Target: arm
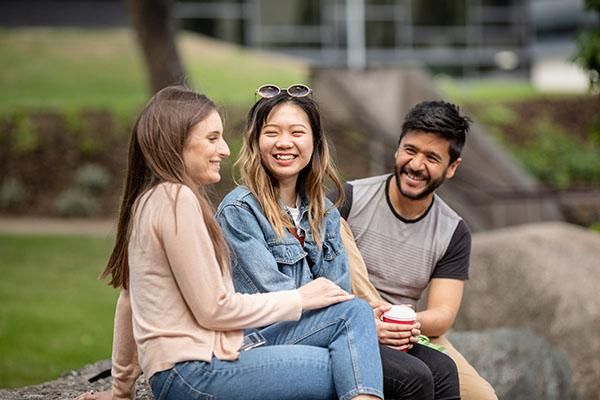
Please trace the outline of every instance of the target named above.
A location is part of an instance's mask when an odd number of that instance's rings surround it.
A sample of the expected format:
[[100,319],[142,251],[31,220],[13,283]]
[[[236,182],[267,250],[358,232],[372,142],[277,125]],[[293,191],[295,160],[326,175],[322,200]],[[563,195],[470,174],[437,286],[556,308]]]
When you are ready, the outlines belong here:
[[[334,282],[346,291],[351,292],[351,283],[348,259],[341,236],[340,225],[341,218],[337,209],[332,208],[327,211],[324,223],[325,229],[323,233],[324,239],[320,248],[316,248],[317,252],[322,253],[322,257],[317,256],[315,259],[320,260],[310,267],[313,277],[324,277]],[[309,248],[308,253],[310,258],[312,252]],[[330,203],[326,207],[333,207]]]
[[421,330],[425,335],[435,337],[443,335],[452,325],[459,311],[464,287],[464,281],[455,279],[450,279],[436,278],[431,281],[427,306],[426,310],[417,313],[417,319],[421,324]]
[[346,220],[341,219],[341,233],[345,248],[348,255],[352,289],[353,293],[357,296],[369,302],[373,309],[378,338],[380,343],[399,350],[404,350],[412,347],[420,333],[420,323],[408,326],[382,322],[381,318],[384,313],[390,309],[390,304],[384,301],[377,290],[368,279],[368,273],[366,265],[357,247],[349,225]]
[[121,290],[117,303],[115,315],[112,357],[112,381],[113,399],[128,399],[132,398],[135,383],[141,372],[138,362],[137,347],[133,336],[131,304],[128,290]]
[[425,310],[417,314],[417,319],[422,323],[422,330],[425,335],[436,337],[445,333],[452,325],[460,308],[464,287],[464,280],[468,279],[468,274],[471,244],[471,235],[464,221],[460,221],[457,226],[444,255],[438,262],[432,276],[429,291],[427,306]]
[[376,289],[369,280],[366,265],[355,242],[354,238],[349,225],[346,220],[340,218],[340,231],[344,246],[346,250],[348,257],[352,291],[355,295],[367,301],[373,307],[384,304],[385,303]]
[[177,199],[175,219],[169,205],[165,206],[158,226],[159,236],[162,241],[165,253],[180,291],[190,310],[201,325],[209,329],[218,330],[233,330],[267,325],[277,321],[298,320],[301,314],[302,300],[299,292],[295,290],[262,294],[246,295],[234,292],[228,271],[222,272],[217,260],[213,245],[203,218],[199,203],[189,188],[183,186]]
[[[296,283],[294,279],[280,271],[276,260],[262,234],[257,235],[251,233],[262,231],[256,218],[251,211],[242,206],[232,205],[225,205],[217,215],[217,219],[222,229],[232,251],[234,260],[232,264],[235,285],[238,291],[267,293],[282,290],[289,290],[296,289]],[[298,259],[304,257],[304,253],[298,248]]]

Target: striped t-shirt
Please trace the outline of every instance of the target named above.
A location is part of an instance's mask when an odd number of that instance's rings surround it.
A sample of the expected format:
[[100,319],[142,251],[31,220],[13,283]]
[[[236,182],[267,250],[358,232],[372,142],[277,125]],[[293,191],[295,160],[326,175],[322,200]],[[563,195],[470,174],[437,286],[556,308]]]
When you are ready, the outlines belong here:
[[380,293],[383,299],[393,304],[416,304],[432,278],[468,279],[468,275],[471,240],[470,232],[461,217],[448,206],[439,196],[435,195],[429,209],[419,218],[407,221],[395,212],[389,200],[388,189],[392,175],[383,175],[348,182],[345,186],[346,201],[340,210],[341,215],[348,221],[367,267],[370,281]]

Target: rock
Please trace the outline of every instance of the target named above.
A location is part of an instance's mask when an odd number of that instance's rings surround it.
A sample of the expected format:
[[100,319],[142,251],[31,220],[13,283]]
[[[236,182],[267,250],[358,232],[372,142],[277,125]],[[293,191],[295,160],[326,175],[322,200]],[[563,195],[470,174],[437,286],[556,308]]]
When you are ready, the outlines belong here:
[[526,330],[504,329],[493,330],[464,332],[450,332],[449,337],[453,344],[475,368],[494,388],[499,399],[522,400],[540,399],[551,400],[573,400],[577,398],[572,380],[571,368],[566,354],[553,349],[547,340]]
[[568,354],[573,370],[574,383],[583,399],[597,399],[600,392],[600,310],[600,298],[597,293],[600,280],[600,235],[590,230],[563,223],[541,223],[508,228],[500,230],[477,233],[473,237],[470,279],[466,287],[460,313],[454,325],[456,330],[477,330],[503,327],[526,328],[548,340],[552,345]]
[[[546,340],[528,331],[504,329],[479,332],[451,332],[449,336],[453,344],[494,387],[500,399],[521,400],[539,399],[552,400],[575,400],[569,363],[565,354],[554,351]],[[0,400],[24,400],[42,399],[46,400],[73,399],[85,391],[93,389],[99,391],[110,389],[111,382],[109,378],[92,383],[87,382],[89,378],[110,367],[110,359],[86,366],[80,370],[67,372],[57,380],[38,385],[15,389],[0,389]],[[153,400],[150,389],[141,377],[136,384],[136,400]]]
[[[88,379],[100,372],[110,368],[110,360],[103,360],[86,366],[79,370],[71,371],[65,373],[58,379],[50,382],[21,388],[9,389],[0,389],[0,399],[5,400],[43,400],[74,399],[83,392],[88,391],[92,389],[97,391],[108,390],[111,386],[111,378],[102,379],[90,384]],[[150,389],[141,376],[136,383],[136,400],[154,400]]]

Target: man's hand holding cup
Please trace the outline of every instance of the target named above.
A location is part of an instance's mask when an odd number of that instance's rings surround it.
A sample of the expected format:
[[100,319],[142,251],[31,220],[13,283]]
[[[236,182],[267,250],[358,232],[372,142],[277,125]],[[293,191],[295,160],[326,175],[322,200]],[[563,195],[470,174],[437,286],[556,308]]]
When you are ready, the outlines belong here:
[[381,305],[374,309],[377,331],[380,343],[401,351],[405,352],[412,348],[417,339],[420,334],[420,324],[416,319],[416,314],[410,306],[404,305]]

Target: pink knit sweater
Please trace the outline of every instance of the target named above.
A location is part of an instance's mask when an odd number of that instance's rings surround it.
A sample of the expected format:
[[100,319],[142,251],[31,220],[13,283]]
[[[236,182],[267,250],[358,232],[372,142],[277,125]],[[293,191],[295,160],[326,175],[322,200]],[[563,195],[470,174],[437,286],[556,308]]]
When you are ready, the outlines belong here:
[[301,297],[297,290],[251,295],[235,293],[229,275],[221,273],[199,204],[192,191],[187,186],[164,183],[141,198],[134,219],[134,225],[129,245],[129,267],[130,273],[129,290],[122,290],[116,307],[112,362],[113,399],[131,399],[134,382],[142,370],[148,380],[155,373],[172,367],[176,362],[192,360],[210,361],[213,355],[219,359],[234,360],[239,356],[243,328],[258,327],[285,320],[299,320],[301,313]]

